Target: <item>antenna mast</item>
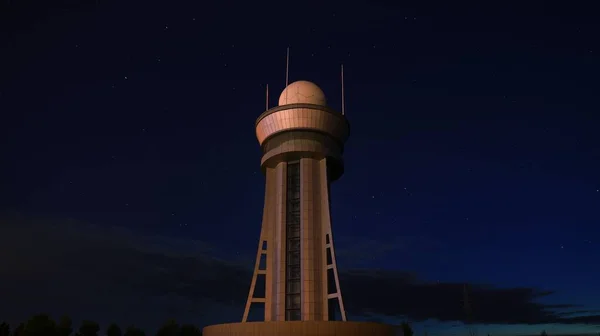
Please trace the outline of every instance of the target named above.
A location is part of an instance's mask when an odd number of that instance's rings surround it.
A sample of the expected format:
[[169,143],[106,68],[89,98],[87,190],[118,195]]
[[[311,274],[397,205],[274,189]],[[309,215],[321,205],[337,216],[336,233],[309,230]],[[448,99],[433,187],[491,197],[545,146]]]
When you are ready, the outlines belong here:
[[477,332],[473,326],[472,325],[472,321],[471,316],[472,318],[472,312],[469,298],[468,293],[468,288],[467,284],[463,285],[464,307],[466,315],[466,320],[468,327],[467,327],[469,334],[469,336],[477,336]]
[[[286,80],[285,87],[286,89],[289,83],[289,63],[290,53],[290,49],[291,48],[287,47],[286,64]],[[288,102],[288,90],[285,90],[286,94],[285,101],[286,99],[286,105]]]
[[265,111],[269,109],[269,87],[267,83],[266,85],[266,109]]
[[290,53],[290,49],[288,46],[287,50],[286,61],[286,87],[288,86],[289,82],[289,65]]
[[344,68],[342,63],[341,68],[341,111],[342,115],[345,115],[345,105],[344,86]]

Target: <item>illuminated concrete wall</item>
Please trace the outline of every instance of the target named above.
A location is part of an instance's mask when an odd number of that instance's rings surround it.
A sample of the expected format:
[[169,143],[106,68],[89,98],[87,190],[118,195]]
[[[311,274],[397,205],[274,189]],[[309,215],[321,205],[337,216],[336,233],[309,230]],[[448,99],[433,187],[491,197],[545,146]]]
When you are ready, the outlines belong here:
[[392,326],[368,322],[350,322],[328,321],[305,321],[301,322],[258,322],[236,323],[216,325],[205,327],[203,330],[203,336],[291,336],[312,336],[316,335],[321,336],[392,336],[396,335],[396,328]]
[[[330,314],[330,300],[334,299],[344,321],[345,316],[333,246],[329,208],[329,185],[343,174],[343,145],[349,134],[349,125],[344,116],[325,106],[303,102],[278,106],[260,115],[256,124],[256,134],[262,149],[261,167],[266,177],[265,196],[262,226],[256,264],[242,321],[246,322],[253,303],[265,303],[265,321],[327,321],[334,318]],[[310,97],[316,101],[323,101],[322,92],[311,83],[302,83],[292,91],[295,99]],[[265,296],[254,295],[259,277],[265,277]],[[336,281],[329,281],[328,275],[332,269]],[[266,267],[261,266],[259,260],[266,257]],[[317,90],[316,94],[300,92],[302,90]]]

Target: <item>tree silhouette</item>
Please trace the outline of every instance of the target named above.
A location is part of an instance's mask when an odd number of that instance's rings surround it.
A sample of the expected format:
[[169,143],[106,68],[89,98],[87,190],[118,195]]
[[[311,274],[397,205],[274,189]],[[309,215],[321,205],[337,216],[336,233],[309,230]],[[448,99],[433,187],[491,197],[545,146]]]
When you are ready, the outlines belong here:
[[145,336],[145,332],[142,330],[133,326],[129,326],[125,331],[124,336]]
[[13,331],[12,335],[15,336],[23,336],[24,334],[25,325],[24,323],[20,323]]
[[156,334],[156,336],[179,336],[180,334],[180,326],[173,320],[168,320],[164,325],[160,327]]
[[[72,319],[68,316],[64,315],[59,319],[57,323],[46,314],[37,314],[32,317],[25,323],[21,323],[11,332],[9,323],[4,322],[0,323],[0,336],[98,336],[100,329],[99,323],[84,319],[77,332],[73,333]],[[174,319],[169,320],[158,329],[156,336],[202,336],[201,329],[192,324],[179,325]],[[111,323],[106,330],[106,336],[145,336],[146,334],[142,329],[132,326],[127,327],[123,333],[117,324]],[[413,336],[413,331],[407,323],[403,323],[401,327],[404,332],[404,336]]]
[[84,320],[81,325],[77,334],[77,336],[97,336],[100,329],[98,323],[92,321],[86,320]]
[[32,317],[25,325],[23,331],[24,335],[29,336],[56,336],[56,324],[48,315],[44,314],[39,314]]
[[401,325],[401,329],[403,334],[403,336],[413,336],[413,331],[409,324],[407,322],[403,322]]
[[106,335],[107,336],[122,336],[122,333],[120,328],[117,324],[113,323],[107,328]]
[[56,328],[56,332],[57,336],[70,336],[73,330],[72,327],[72,322],[71,318],[65,315],[60,318]]
[[545,330],[543,330],[540,335],[541,336],[548,336]]
[[10,327],[8,323],[4,322],[3,321],[0,325],[0,336],[10,336]]
[[194,325],[188,324],[184,324],[186,325],[182,325],[180,329],[180,336],[201,336],[202,334],[200,329]]

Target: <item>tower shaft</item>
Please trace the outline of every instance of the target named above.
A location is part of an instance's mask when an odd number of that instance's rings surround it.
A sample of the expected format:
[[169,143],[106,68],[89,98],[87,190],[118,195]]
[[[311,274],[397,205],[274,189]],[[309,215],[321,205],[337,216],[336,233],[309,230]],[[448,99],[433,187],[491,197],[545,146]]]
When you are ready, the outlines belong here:
[[[266,169],[266,184],[265,203],[259,250],[259,254],[266,254],[266,262],[263,270],[260,262],[256,263],[250,292],[243,319],[247,319],[251,302],[265,302],[265,321],[318,320],[334,320],[330,313],[329,303],[338,304],[344,321],[345,315],[333,250],[331,224],[329,205],[329,182],[327,178],[327,159],[301,158],[299,160],[279,162],[275,167]],[[265,278],[265,299],[254,297],[257,278],[264,274]]]

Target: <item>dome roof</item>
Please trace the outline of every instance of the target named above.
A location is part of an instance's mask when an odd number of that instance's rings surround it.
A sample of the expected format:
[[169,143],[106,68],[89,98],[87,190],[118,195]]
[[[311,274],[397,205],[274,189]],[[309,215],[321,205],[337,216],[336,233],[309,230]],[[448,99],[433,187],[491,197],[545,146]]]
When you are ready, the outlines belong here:
[[301,103],[305,103],[326,106],[326,99],[322,90],[315,84],[311,82],[301,80],[303,81],[297,81],[290,84],[284,89],[279,98],[279,106],[283,105]]

